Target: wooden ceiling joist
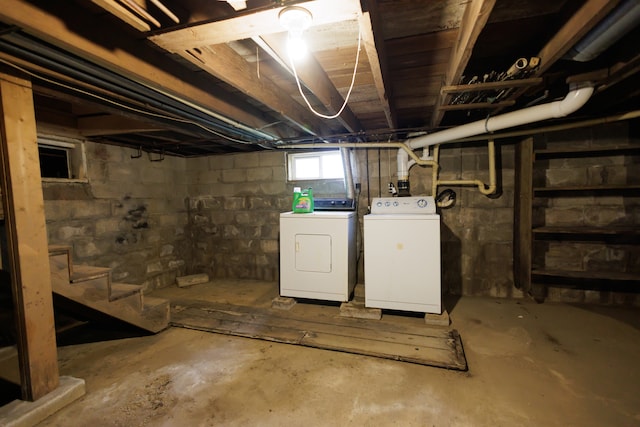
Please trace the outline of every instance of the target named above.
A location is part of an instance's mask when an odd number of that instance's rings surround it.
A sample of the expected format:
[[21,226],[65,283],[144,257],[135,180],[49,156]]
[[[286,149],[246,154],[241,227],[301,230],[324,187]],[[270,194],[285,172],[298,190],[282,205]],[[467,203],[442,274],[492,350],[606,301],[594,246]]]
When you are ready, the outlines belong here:
[[[394,108],[390,102],[390,96],[391,86],[385,79],[385,75],[388,76],[388,69],[387,64],[383,60],[387,55],[382,51],[384,44],[380,38],[375,36],[374,28],[379,28],[373,21],[375,16],[368,12],[364,12],[358,21],[364,48],[368,57],[376,88],[381,107],[383,109],[389,128],[396,129],[397,125]],[[381,51],[379,55],[379,48]]]
[[[49,2],[46,11],[26,0],[3,0],[3,6],[0,10],[0,21],[17,26],[29,33],[43,40],[64,48],[68,51],[104,67],[113,70],[130,79],[192,103],[207,111],[222,114],[231,121],[257,129],[269,125],[270,119],[265,119],[263,113],[252,105],[230,96],[212,91],[210,81],[194,74],[183,73],[184,67],[178,63],[167,64],[165,55],[161,52],[149,51],[145,45],[145,41],[136,42],[119,31],[103,31],[96,35],[96,22],[90,19],[78,20],[72,30],[60,16],[73,16],[77,12],[73,4],[65,2]],[[94,37],[84,37],[83,34],[94,34]]]
[[[329,115],[334,114],[342,107],[344,100],[321,66],[310,54],[302,64],[296,65],[296,73],[301,83],[312,92],[315,96],[325,107],[328,111]],[[272,34],[254,38],[254,40],[266,50],[271,56],[276,56],[277,61],[291,73],[293,73],[287,57],[286,37],[278,34]],[[362,126],[348,105],[337,119],[349,132],[357,132],[362,130]]]
[[[457,40],[451,53],[451,57],[445,77],[444,85],[449,86],[458,83],[465,69],[470,58],[475,44],[481,32],[487,23],[489,16],[495,5],[496,0],[472,0],[466,6],[460,26]],[[439,97],[439,102],[436,103],[431,122],[431,127],[436,128],[442,120],[444,112],[440,107],[448,104],[451,98],[450,94],[444,94]]]
[[320,119],[304,108],[287,94],[282,92],[271,80],[264,76],[258,77],[254,68],[229,46],[224,44],[202,48],[196,48],[178,52],[182,57],[207,72],[255,99],[282,115],[295,124],[302,130],[313,135],[329,135],[329,129]]
[[102,136],[144,132],[154,132],[166,130],[166,126],[155,125],[137,120],[115,115],[99,115],[101,116],[79,117],[77,120],[77,125],[81,135],[88,137],[95,136]]
[[147,32],[151,29],[147,22],[143,20],[130,11],[115,0],[90,0],[94,3],[121,20],[136,29],[143,32]]
[[566,23],[546,45],[541,50],[537,55],[540,59],[540,65],[535,71],[535,75],[540,75],[546,71],[557,61],[561,58],[579,41],[592,29],[621,1],[619,0],[588,0]]
[[[534,71],[533,76],[541,76],[569,51],[572,47],[599,23],[612,10],[616,7],[620,0],[588,0],[545,45],[537,55],[540,59],[540,64]],[[524,87],[514,92],[509,98],[516,99],[524,94],[528,88]]]
[[[279,22],[278,16],[283,7],[278,7],[219,21],[200,24],[148,37],[152,42],[170,52],[177,53],[188,49],[231,42],[285,31]],[[358,19],[362,12],[358,0],[316,0],[295,4],[306,9],[313,15],[313,26]]]

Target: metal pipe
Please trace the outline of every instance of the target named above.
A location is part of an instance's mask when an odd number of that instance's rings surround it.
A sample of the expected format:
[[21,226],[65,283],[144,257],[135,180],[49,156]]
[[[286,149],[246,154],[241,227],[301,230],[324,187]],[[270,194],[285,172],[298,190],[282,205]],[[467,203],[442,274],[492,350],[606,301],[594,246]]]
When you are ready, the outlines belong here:
[[350,152],[347,148],[340,148],[340,151],[344,170],[345,182],[346,197],[349,199],[355,199],[355,190]]
[[337,143],[317,143],[301,144],[281,145],[277,145],[276,148],[285,149],[310,149],[321,148],[326,149],[330,146],[349,148],[396,148],[407,153],[407,156],[411,157],[417,164],[428,166],[436,165],[434,161],[430,159],[422,159],[415,154],[404,142],[386,142],[382,143],[378,142],[367,142],[351,143],[339,142]]
[[433,192],[434,198],[437,193],[437,187],[441,185],[456,185],[467,186],[465,185],[477,186],[479,191],[484,195],[490,195],[495,193],[497,188],[495,158],[495,151],[494,140],[489,140],[488,145],[489,171],[489,184],[487,185],[481,180],[477,179],[473,180],[442,180],[436,179],[433,188]]
[[48,48],[17,33],[4,34],[0,39],[0,46],[4,51],[43,67],[53,70],[118,94],[161,109],[191,120],[203,123],[208,126],[247,137],[271,140],[275,139],[272,135],[253,129],[185,100],[142,83],[123,78],[107,70],[89,63],[80,61],[53,49]]
[[634,28],[640,23],[640,3],[636,0],[628,0],[619,5],[593,29],[586,35],[565,55],[565,59],[583,62],[586,62],[594,59]]

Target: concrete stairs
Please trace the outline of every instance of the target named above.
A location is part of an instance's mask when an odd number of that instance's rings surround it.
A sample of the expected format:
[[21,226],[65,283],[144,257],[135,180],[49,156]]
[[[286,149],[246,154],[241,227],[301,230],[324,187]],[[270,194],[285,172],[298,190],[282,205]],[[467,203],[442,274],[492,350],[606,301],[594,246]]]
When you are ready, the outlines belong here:
[[53,292],[75,302],[148,331],[155,333],[167,328],[170,320],[170,304],[168,300],[146,296],[144,295],[142,286],[130,284],[112,282],[110,268],[88,266],[82,265],[74,265],[71,256],[71,248],[63,245],[50,245],[49,249],[50,267]]

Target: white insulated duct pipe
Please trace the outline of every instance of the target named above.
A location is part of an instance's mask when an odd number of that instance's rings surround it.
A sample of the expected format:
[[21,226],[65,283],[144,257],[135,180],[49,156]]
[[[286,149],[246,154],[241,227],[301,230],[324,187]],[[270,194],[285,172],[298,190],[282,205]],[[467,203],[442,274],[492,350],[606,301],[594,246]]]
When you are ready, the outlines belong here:
[[[405,144],[412,150],[455,141],[464,138],[518,126],[542,121],[547,119],[564,117],[580,109],[589,99],[594,91],[594,86],[585,86],[573,89],[562,100],[540,105],[534,106],[473,122],[453,128],[407,140]],[[409,169],[408,152],[401,149],[397,155],[398,181],[404,181],[408,180]]]

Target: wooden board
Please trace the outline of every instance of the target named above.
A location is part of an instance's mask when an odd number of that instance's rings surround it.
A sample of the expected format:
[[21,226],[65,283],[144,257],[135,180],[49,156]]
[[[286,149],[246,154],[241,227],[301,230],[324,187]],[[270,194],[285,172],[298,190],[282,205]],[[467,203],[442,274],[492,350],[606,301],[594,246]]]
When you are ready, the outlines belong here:
[[373,320],[346,318],[309,313],[297,314],[290,311],[285,311],[190,300],[173,300],[171,308],[171,324],[175,326],[237,336],[259,339],[322,349],[345,352],[463,371],[468,369],[460,337],[457,331],[446,328],[400,325]]
[[37,136],[31,82],[24,77],[0,70],[0,180],[2,187],[2,199],[5,209],[8,257],[8,269],[11,273],[12,290],[16,315],[22,396],[23,400],[35,401],[58,387],[59,379],[52,296],[51,278],[49,274],[49,263],[42,186],[38,157]]

